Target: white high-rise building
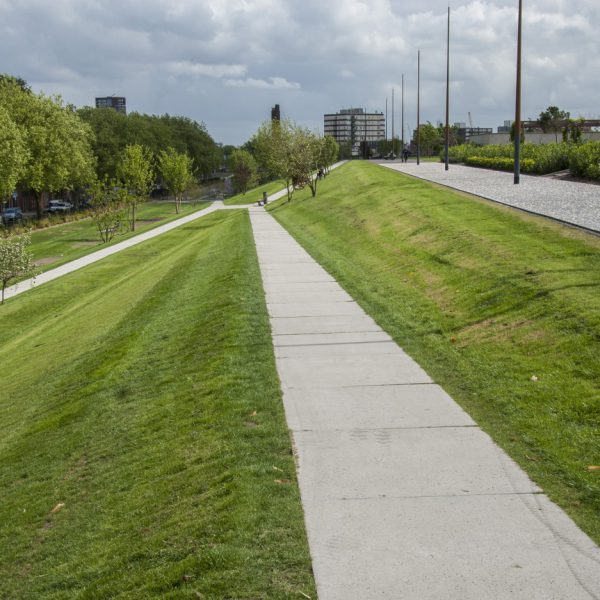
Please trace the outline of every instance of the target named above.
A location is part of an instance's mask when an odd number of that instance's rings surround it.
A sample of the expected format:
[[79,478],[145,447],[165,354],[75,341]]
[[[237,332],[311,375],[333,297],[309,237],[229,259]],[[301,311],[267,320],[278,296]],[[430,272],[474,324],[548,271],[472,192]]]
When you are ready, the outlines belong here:
[[362,108],[341,109],[337,114],[324,114],[324,133],[335,138],[338,143],[342,144],[347,143],[351,144],[353,154],[358,155],[361,142],[365,142],[372,148],[376,147],[376,143],[385,138],[385,117],[383,113],[368,113]]

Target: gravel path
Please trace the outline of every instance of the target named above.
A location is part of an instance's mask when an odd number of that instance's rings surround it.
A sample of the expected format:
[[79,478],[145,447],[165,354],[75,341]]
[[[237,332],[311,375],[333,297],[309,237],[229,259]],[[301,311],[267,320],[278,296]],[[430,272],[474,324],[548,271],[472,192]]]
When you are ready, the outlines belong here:
[[447,173],[442,163],[434,163],[424,162],[419,165],[410,163],[379,163],[383,166],[433,182],[477,195],[488,199],[575,225],[600,232],[600,185],[558,180],[546,177],[522,175],[520,185],[513,185],[513,174],[509,173],[456,165],[451,165]]

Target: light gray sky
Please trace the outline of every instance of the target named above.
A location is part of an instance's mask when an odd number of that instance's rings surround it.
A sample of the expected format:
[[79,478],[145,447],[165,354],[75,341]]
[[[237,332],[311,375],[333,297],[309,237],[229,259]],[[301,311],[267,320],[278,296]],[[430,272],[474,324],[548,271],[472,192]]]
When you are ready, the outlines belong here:
[[[54,0],[0,0],[0,71],[24,77],[37,92],[58,93],[76,106],[93,105],[95,95],[125,95],[129,111],[181,114],[203,122],[217,142],[240,144],[249,138],[261,122],[270,118],[270,106],[279,102],[283,115],[314,129],[323,127],[323,114],[352,106],[384,111],[386,96],[391,99],[392,86],[396,89],[396,124],[400,122],[400,80],[405,73],[405,121],[407,129],[416,126],[416,49],[422,50],[422,121],[443,120],[445,89],[445,42],[447,2],[439,0]],[[524,118],[534,117],[553,103],[577,116],[600,117],[600,0],[524,0]],[[451,74],[451,121],[467,122],[470,110],[475,125],[495,127],[514,115],[514,101],[516,16],[518,0],[458,0],[452,3]]]

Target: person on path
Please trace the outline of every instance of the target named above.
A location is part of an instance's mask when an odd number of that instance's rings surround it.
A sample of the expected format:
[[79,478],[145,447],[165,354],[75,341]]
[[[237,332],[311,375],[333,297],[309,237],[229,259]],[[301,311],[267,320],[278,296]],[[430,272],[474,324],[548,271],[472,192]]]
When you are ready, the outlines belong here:
[[403,151],[402,152],[402,162],[406,162],[405,163],[408,161],[409,151],[407,147],[404,147]]

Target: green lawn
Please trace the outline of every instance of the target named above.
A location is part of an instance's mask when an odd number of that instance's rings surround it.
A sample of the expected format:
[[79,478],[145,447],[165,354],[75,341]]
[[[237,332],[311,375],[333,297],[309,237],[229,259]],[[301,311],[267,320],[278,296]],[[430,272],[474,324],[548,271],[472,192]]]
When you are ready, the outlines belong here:
[[261,199],[265,190],[269,196],[270,195],[285,188],[285,183],[281,180],[276,180],[254,188],[249,190],[245,195],[240,193],[224,200],[224,204],[229,205],[255,204]]
[[292,202],[279,201],[268,209],[377,321],[408,352],[439,382],[554,500],[563,506],[587,533],[600,543],[600,470],[587,469],[600,463],[600,240],[550,222],[444,189],[369,163],[354,161],[333,172],[320,186],[316,199],[306,191],[295,194]]
[[0,401],[0,599],[204,598],[208,600],[315,597],[290,438],[285,424],[266,308],[248,215],[241,211],[220,211],[7,301],[0,311],[0,362],[3,368]]
[[[84,219],[79,221],[58,225],[44,229],[34,231],[31,236],[32,243],[31,248],[34,260],[39,261],[39,271],[45,271],[105,247],[90,219]],[[158,201],[152,201],[139,206],[136,231],[115,236],[108,245],[111,245],[195,211],[208,207],[211,203],[182,204],[180,213],[176,215],[174,202]]]

